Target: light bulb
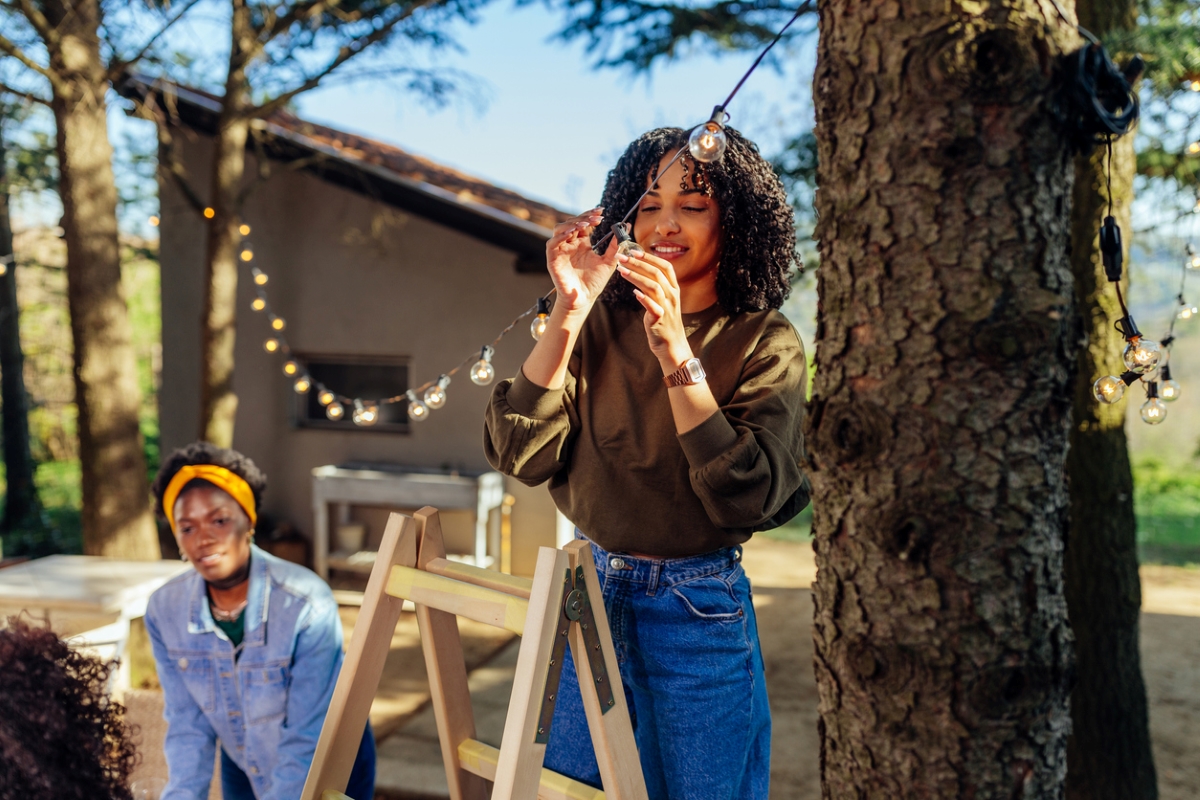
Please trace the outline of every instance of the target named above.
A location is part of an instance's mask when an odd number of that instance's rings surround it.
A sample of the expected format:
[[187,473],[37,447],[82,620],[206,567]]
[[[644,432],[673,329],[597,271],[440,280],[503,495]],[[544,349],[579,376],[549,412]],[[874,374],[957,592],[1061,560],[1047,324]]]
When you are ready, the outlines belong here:
[[530,330],[532,338],[536,341],[540,340],[545,333],[547,328],[549,315],[549,304],[545,298],[539,298],[537,302],[537,310],[536,314],[531,322]]
[[148,223],[153,227],[158,227],[160,223],[160,217],[153,215],[149,217]]
[[1195,80],[1190,83],[1189,88],[1194,92],[1200,92],[1200,80]]
[[1188,264],[1189,268],[1194,269],[1200,269],[1200,255],[1190,257]]
[[1093,395],[1096,400],[1105,404],[1112,404],[1118,402],[1122,397],[1127,385],[1118,377],[1109,375],[1099,378],[1093,385]]
[[424,403],[429,409],[436,410],[442,408],[445,404],[447,399],[446,388],[450,382],[449,376],[442,374],[434,385],[426,389],[423,396]]
[[472,366],[470,374],[471,379],[476,385],[485,386],[493,382],[495,376],[495,372],[494,368],[490,362],[494,351],[491,346],[486,346],[482,349],[480,359]]
[[311,380],[306,376],[301,376],[294,382],[293,387],[294,391],[298,394],[307,394],[311,387]]
[[8,269],[6,264],[0,263],[0,276],[2,276],[6,274]]
[[1162,383],[1159,392],[1159,396],[1162,401],[1169,402],[1173,402],[1179,398],[1181,392],[1181,388],[1178,382],[1172,379],[1167,378]]
[[1184,304],[1177,313],[1177,318],[1181,320],[1188,320],[1200,313],[1200,308],[1194,305],[1188,305]]
[[410,421],[417,422],[423,421],[428,418],[430,413],[429,409],[416,395],[414,391],[410,390],[406,393],[409,400],[407,410]]
[[210,207],[206,207],[203,211],[203,216],[208,219],[212,219],[215,215],[215,210]]
[[334,421],[340,421],[344,416],[344,408],[340,402],[334,400],[326,405],[326,415],[329,420]]
[[1187,149],[1189,154],[1195,154],[1200,153],[1200,141],[1198,141],[1190,144]]
[[296,375],[299,371],[299,365],[296,361],[289,359],[284,364],[282,368],[285,375],[290,376]]
[[365,403],[357,398],[354,402],[355,408],[352,414],[352,419],[355,424],[361,426],[366,427],[374,425],[378,420],[378,407],[373,403]]
[[249,244],[245,244],[240,252],[240,257],[243,262],[249,262],[253,260],[254,254],[252,249]]
[[264,343],[264,350],[268,353],[275,353],[280,349],[281,345],[280,341],[277,339],[272,337],[267,339]]
[[1158,397],[1149,397],[1141,407],[1140,412],[1141,418],[1148,424],[1155,425],[1160,423],[1166,418],[1167,410],[1166,404]]
[[257,297],[252,301],[251,306],[252,310],[259,312],[265,310],[267,304],[265,299],[262,297]]
[[255,266],[252,270],[251,270],[254,282],[257,286],[262,286],[268,284],[268,276]]
[[1162,350],[1157,342],[1138,337],[1130,341],[1126,346],[1123,352],[1124,363],[1128,369],[1141,375],[1155,368],[1162,359]]
[[244,223],[239,226],[239,233],[243,236],[249,235],[251,231],[251,227],[247,224]]
[[639,259],[644,258],[645,254],[644,249],[631,237],[628,223],[618,223],[613,226],[613,233],[618,242],[617,254]]
[[335,402],[336,397],[333,393],[326,389],[322,389],[318,395],[318,402],[323,406],[328,406]]
[[708,163],[715,162],[721,158],[727,146],[727,137],[721,123],[715,118],[723,115],[724,111],[718,109],[714,114],[714,118],[693,130],[689,138],[688,146],[691,155],[697,162]]
[[284,319],[273,314],[270,318],[270,324],[271,328],[277,331],[281,331],[285,329],[286,323]]

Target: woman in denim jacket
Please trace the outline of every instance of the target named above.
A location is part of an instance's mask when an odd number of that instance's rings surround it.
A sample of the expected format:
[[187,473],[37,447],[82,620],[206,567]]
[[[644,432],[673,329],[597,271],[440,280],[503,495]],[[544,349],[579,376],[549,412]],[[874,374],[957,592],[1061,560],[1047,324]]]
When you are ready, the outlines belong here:
[[[172,453],[158,473],[153,488],[159,513],[171,526],[184,558],[196,568],[167,583],[152,595],[145,618],[164,695],[168,730],[164,747],[170,776],[163,800],[204,800],[208,795],[218,741],[220,745],[222,795],[227,800],[296,800],[301,794],[343,659],[343,636],[337,606],[327,585],[308,569],[272,556],[253,545],[254,526],[266,479],[248,457],[200,441]],[[367,725],[346,793],[356,800],[370,800],[373,794],[375,754],[373,734]]]

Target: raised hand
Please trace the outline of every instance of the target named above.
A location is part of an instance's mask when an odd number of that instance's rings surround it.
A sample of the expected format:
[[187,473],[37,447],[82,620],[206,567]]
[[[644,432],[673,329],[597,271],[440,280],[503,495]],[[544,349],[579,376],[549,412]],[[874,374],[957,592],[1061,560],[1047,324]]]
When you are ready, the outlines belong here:
[[561,303],[566,312],[589,310],[599,297],[616,267],[616,242],[614,236],[603,255],[597,255],[591,247],[590,234],[603,218],[603,209],[596,208],[557,226],[547,244],[547,266],[557,291],[556,307]]
[[641,258],[620,256],[618,269],[623,278],[634,286],[635,297],[645,310],[644,324],[650,349],[661,362],[672,365],[672,370],[689,357],[691,352],[683,326],[679,283],[670,262],[646,252]]

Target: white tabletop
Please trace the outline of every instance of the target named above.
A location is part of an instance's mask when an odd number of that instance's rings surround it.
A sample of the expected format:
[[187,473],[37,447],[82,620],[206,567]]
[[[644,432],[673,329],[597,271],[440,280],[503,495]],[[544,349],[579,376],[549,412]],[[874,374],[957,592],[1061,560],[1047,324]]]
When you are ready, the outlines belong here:
[[125,561],[94,556],[55,555],[22,563],[0,571],[0,606],[34,609],[47,609],[105,614],[118,613],[125,617],[141,617],[151,594],[173,576],[192,569],[189,564],[179,561]]

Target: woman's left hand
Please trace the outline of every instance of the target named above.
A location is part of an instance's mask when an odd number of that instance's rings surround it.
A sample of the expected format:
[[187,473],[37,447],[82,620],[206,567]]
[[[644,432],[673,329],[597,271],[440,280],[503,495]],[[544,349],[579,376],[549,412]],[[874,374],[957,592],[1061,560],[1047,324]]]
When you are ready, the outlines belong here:
[[646,253],[640,258],[619,256],[617,268],[622,277],[634,286],[636,298],[645,310],[644,324],[650,349],[661,362],[672,371],[691,356],[691,350],[683,326],[679,286],[671,262]]

